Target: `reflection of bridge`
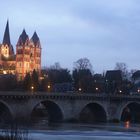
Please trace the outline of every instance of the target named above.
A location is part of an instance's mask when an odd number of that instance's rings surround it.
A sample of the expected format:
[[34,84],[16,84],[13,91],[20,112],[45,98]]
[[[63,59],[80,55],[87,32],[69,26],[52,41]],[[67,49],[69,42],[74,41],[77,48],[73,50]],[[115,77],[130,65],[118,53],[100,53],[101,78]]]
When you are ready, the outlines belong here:
[[134,121],[135,120],[140,120],[140,96],[124,95],[112,95],[110,96],[106,94],[91,94],[69,93],[39,93],[41,92],[35,93],[13,92],[0,92],[0,114],[1,118],[7,116],[5,115],[10,116],[10,115],[14,118],[31,118],[32,115],[34,111],[38,108],[43,105],[46,110],[47,110],[50,117],[50,120],[55,121],[67,120],[76,119],[76,120],[80,119],[81,121],[92,120],[100,121],[111,120],[117,119],[118,120],[124,119],[128,113],[130,114]]

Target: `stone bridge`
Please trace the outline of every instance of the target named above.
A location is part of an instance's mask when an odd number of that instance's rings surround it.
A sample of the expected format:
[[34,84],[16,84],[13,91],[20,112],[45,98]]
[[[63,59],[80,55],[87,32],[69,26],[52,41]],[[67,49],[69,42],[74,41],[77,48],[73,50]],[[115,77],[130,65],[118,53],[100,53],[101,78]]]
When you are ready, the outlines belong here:
[[[38,111],[42,110],[46,110],[50,120],[53,121],[60,121],[79,120],[84,122],[89,121],[105,121],[118,120],[118,121],[127,119],[127,117],[133,121],[140,121],[140,96],[138,95],[110,95],[103,93],[98,94],[94,94],[70,93],[49,93],[39,92],[35,93],[27,92],[0,92],[0,119],[4,119],[8,117],[14,119],[21,118],[31,119],[37,114],[41,114],[43,113]],[[34,113],[37,112],[39,113]]]

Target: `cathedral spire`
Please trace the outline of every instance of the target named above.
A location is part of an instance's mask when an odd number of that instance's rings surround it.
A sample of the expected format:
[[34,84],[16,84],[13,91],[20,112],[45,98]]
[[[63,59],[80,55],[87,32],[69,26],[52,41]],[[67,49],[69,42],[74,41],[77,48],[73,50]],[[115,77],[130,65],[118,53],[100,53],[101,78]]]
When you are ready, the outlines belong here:
[[21,35],[20,36],[21,39],[23,44],[25,44],[26,40],[27,42],[28,36],[26,33],[25,29],[23,29],[23,31]]
[[36,32],[37,31],[35,31],[31,39],[36,46],[38,42],[39,44],[40,42],[39,37],[38,36]]
[[9,21],[7,19],[7,22],[5,30],[3,39],[3,43],[4,45],[7,44],[9,46],[11,46],[10,38],[9,27]]
[[16,44],[21,45],[25,45],[25,44],[29,39],[28,34],[27,36],[26,32],[24,28],[18,40],[18,43]]

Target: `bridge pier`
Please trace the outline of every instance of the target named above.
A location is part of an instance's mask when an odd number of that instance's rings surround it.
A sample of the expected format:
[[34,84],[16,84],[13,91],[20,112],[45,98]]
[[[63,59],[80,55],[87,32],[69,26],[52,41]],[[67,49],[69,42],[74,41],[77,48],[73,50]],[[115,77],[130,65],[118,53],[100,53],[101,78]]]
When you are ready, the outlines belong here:
[[11,101],[13,102],[9,102],[9,105],[11,109],[11,115],[12,113],[13,120],[24,120],[22,121],[26,120],[27,122],[30,118],[30,109],[28,101],[13,101],[15,102]]

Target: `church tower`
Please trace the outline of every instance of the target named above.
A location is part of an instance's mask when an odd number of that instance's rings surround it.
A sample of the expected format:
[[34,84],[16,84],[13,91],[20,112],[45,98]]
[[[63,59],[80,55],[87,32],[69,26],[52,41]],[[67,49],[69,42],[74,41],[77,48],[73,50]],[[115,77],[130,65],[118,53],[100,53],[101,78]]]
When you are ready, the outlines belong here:
[[0,46],[0,74],[15,74],[15,59],[14,50],[10,40],[9,24],[8,20],[7,22],[3,38],[3,41],[1,45]]
[[24,76],[25,78],[26,73],[30,72],[30,63],[29,65],[30,61],[30,51],[29,42],[29,38],[27,34],[26,33],[25,29],[24,29],[18,40],[16,47],[16,71],[18,80],[23,80]]
[[16,47],[16,71],[18,80],[23,80],[25,76],[28,73],[32,73],[34,69],[35,70],[40,74],[41,68],[41,47],[39,38],[36,32],[33,35],[31,39],[29,39],[28,35],[27,35],[25,30],[24,29],[18,40]]
[[35,70],[34,69],[40,74],[41,68],[41,47],[40,40],[36,32],[35,31],[31,39],[30,40],[30,47],[31,51],[30,58],[30,66],[31,70]]
[[7,60],[10,56],[14,55],[14,50],[12,45],[11,44],[10,38],[9,27],[9,23],[7,20],[7,22],[4,34],[3,41],[1,47],[1,53],[2,57],[7,58]]
[[29,73],[31,74],[33,71],[34,69],[40,76],[41,68],[41,47],[40,40],[36,32],[35,31],[33,35],[30,39],[29,37],[24,29],[19,37],[19,38],[16,45],[16,54],[14,54],[14,50],[12,45],[11,44],[9,28],[9,22],[7,21],[5,30],[3,38],[2,44],[0,44],[0,74],[13,74],[17,76],[17,80],[23,80],[26,74]]

